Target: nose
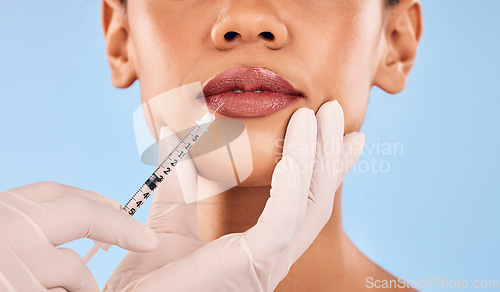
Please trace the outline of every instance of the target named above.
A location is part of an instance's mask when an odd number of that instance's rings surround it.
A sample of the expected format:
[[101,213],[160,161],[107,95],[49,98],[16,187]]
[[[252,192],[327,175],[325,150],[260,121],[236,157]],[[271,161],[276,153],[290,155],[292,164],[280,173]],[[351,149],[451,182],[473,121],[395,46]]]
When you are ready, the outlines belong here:
[[234,0],[228,1],[213,27],[211,31],[211,37],[214,44],[218,49],[227,50],[245,44],[258,43],[262,43],[267,47],[274,50],[282,48],[287,42],[288,38],[287,28],[278,14],[275,8],[270,5],[269,0]]

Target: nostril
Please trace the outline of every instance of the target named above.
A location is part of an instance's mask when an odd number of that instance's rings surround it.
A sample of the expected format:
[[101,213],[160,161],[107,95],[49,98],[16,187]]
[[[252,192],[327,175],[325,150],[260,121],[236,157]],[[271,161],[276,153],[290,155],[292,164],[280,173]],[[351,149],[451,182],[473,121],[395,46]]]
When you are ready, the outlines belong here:
[[231,31],[229,32],[227,32],[224,36],[225,39],[227,40],[231,40],[235,38],[238,34],[237,32]]
[[274,35],[270,32],[263,32],[259,34],[266,39],[270,40],[274,40],[275,39]]

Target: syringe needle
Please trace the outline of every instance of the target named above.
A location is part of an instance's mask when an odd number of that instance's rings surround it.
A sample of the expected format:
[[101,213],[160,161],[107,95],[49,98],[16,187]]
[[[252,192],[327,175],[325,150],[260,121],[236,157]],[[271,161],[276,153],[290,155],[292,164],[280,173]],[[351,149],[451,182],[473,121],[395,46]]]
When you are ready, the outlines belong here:
[[[172,172],[171,169],[176,167],[177,163],[199,139],[208,129],[215,119],[215,115],[208,112],[200,119],[174,148],[148,179],[132,197],[122,209],[128,215],[133,216],[137,210],[141,207],[143,202],[152,194],[159,184],[163,181],[164,177],[168,175]],[[100,248],[106,251],[110,248],[110,244],[95,241],[96,243],[88,253],[84,256],[83,260],[87,263],[96,253]],[[223,105],[221,103],[217,108],[214,113]],[[180,145],[188,145],[181,148],[180,150]]]
[[215,109],[214,113],[216,113],[219,109],[224,103],[222,103]]

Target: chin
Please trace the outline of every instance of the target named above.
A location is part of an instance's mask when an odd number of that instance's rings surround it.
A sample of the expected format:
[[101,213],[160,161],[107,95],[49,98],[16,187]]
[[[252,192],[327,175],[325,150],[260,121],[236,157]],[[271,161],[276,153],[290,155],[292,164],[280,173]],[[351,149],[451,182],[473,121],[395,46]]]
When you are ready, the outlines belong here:
[[[203,149],[208,152],[202,153],[198,153],[193,159],[200,176],[217,184],[228,187],[241,186],[267,186],[271,184],[272,176],[275,168],[282,155],[282,143],[284,134],[281,133],[282,127],[262,128],[262,123],[258,129],[254,127],[243,127],[243,122],[235,123],[238,120],[215,120],[217,132],[224,133],[226,137],[217,134],[218,138],[212,136],[210,129],[198,142],[202,147],[196,149]],[[218,140],[217,147],[212,141]],[[240,130],[234,131],[235,127]],[[212,148],[211,152],[206,150]],[[229,136],[228,133],[234,133]],[[276,132],[278,128],[279,133]]]
[[[286,124],[287,119],[280,118],[254,124],[248,123],[247,128],[249,132],[250,143],[251,147],[252,165],[253,170],[247,179],[241,180],[239,185],[244,186],[266,186],[271,185],[272,177],[274,170],[282,155],[284,137],[287,123]],[[289,120],[289,113],[284,113]],[[262,125],[274,125],[271,127],[266,127]]]
[[253,160],[253,171],[250,176],[239,184],[239,186],[266,186],[271,185],[272,175],[276,166],[277,162],[280,158],[280,156],[273,157],[266,157],[266,159],[259,159],[259,161]]

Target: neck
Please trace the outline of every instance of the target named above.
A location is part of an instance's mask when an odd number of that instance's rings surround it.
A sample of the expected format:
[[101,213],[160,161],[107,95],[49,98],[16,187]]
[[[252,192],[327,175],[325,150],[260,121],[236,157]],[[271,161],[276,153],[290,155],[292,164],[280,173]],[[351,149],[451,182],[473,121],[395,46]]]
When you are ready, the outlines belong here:
[[[286,277],[279,285],[276,291],[314,291],[337,290],[344,291],[362,290],[367,283],[365,278],[370,277],[377,279],[395,279],[372,262],[361,253],[348,238],[343,229],[341,214],[341,186],[336,193],[335,202],[331,217],[308,250],[302,255],[292,267]],[[243,232],[255,225],[269,197],[270,186],[250,187],[243,187],[237,186],[218,195],[204,200],[198,203],[198,222],[201,235],[205,241],[209,242],[229,233]]]

